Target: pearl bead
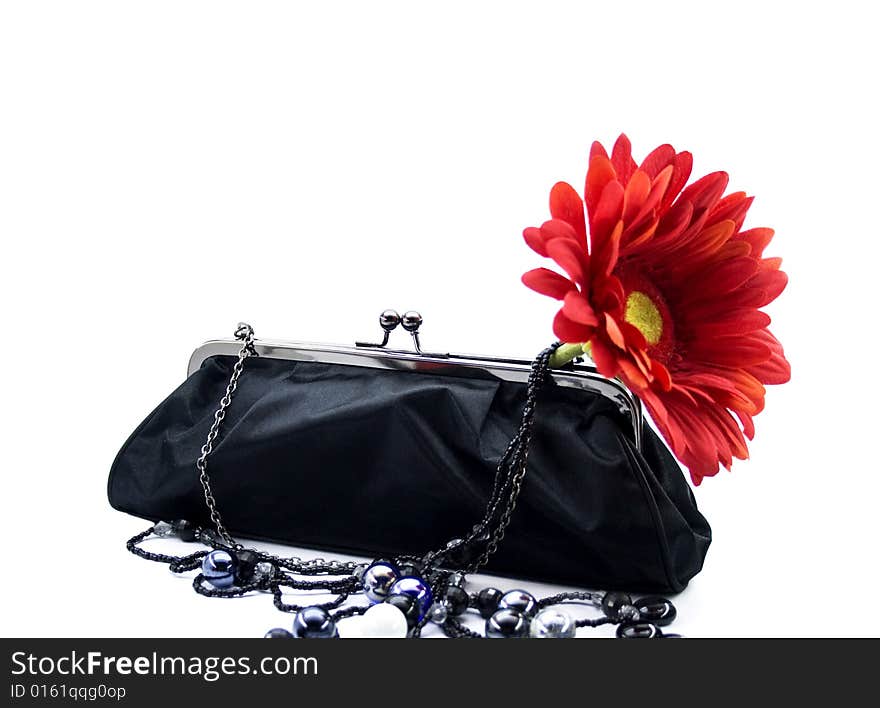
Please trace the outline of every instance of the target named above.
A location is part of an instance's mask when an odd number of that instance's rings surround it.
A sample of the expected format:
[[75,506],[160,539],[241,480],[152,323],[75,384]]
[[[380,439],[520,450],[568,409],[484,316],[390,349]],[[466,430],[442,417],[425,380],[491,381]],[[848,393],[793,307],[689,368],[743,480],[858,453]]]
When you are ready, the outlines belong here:
[[667,626],[673,622],[677,615],[676,609],[672,603],[665,598],[657,596],[650,596],[639,599],[634,604],[639,613],[639,618],[643,621],[649,622],[659,627],[663,627]]
[[537,609],[537,601],[531,594],[523,590],[513,590],[504,594],[500,599],[498,606],[499,609],[511,609],[516,610],[527,616],[532,615]]
[[[362,615],[352,617],[341,622],[339,626],[339,636],[343,638],[406,638],[409,628],[406,617],[393,605],[386,601],[372,606]],[[414,605],[415,601],[408,598]]]
[[293,635],[298,638],[334,638],[338,636],[335,623],[326,609],[316,606],[304,608],[297,613],[293,625]]
[[530,633],[533,638],[574,638],[576,634],[576,627],[574,622],[568,614],[557,609],[551,608],[545,608],[538,612],[536,616],[532,619],[530,626]]
[[282,628],[273,628],[268,631],[264,636],[264,638],[269,639],[288,639],[293,638],[293,635],[288,631]]
[[421,621],[431,604],[433,599],[433,595],[431,589],[423,579],[413,576],[409,576],[398,579],[390,588],[389,594],[404,594],[412,596],[418,604],[419,608],[419,615],[418,620]]
[[217,588],[224,588],[231,587],[235,582],[236,559],[233,555],[224,550],[213,550],[206,555],[202,563],[202,573],[204,578],[212,585]]
[[629,594],[618,592],[608,592],[603,597],[601,603],[601,607],[605,615],[612,619],[617,619],[620,608],[626,605],[632,605],[632,599]]
[[486,622],[486,626],[485,633],[487,638],[520,638],[527,637],[529,632],[529,620],[520,612],[514,609],[507,608],[503,608],[496,611]]
[[397,607],[386,602],[371,607],[363,616],[368,628],[369,636],[380,638],[406,638],[409,629],[406,617]]
[[379,603],[383,601],[389,593],[391,587],[398,579],[398,572],[396,568],[389,563],[380,561],[373,564],[364,572],[363,579],[363,586],[366,597],[373,603]]

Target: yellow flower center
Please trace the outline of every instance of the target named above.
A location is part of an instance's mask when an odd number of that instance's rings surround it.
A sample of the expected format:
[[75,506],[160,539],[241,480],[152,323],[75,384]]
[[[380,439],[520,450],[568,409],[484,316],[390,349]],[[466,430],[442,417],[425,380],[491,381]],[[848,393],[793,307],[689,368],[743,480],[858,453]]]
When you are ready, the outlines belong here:
[[655,345],[660,341],[663,331],[663,321],[659,309],[649,296],[642,292],[635,290],[629,294],[626,302],[625,315],[626,321],[639,329],[649,344]]

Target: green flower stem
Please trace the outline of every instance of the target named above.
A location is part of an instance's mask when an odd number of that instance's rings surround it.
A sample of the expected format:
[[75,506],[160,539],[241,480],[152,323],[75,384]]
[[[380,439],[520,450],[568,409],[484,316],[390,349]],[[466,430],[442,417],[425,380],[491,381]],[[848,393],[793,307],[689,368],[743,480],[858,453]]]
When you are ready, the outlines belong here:
[[584,356],[584,344],[575,344],[565,343],[558,348],[551,357],[549,363],[552,368],[560,368],[578,357]]

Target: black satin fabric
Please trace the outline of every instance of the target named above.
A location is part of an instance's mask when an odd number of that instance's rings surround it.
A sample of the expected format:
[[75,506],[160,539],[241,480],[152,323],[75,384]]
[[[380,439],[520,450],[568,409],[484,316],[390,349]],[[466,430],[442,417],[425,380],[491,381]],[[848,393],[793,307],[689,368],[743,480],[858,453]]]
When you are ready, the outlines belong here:
[[[496,465],[518,427],[525,398],[525,385],[487,379],[260,358],[249,359],[208,466],[224,523],[235,535],[371,556],[426,552],[466,533],[483,515]],[[605,397],[549,384],[539,398],[528,470],[511,526],[487,571],[592,588],[677,592],[701,569],[710,541],[710,530],[677,463],[646,425],[642,453],[636,450],[613,406]],[[195,463],[228,380],[234,357],[209,358],[136,429],[116,458],[109,477],[109,498],[113,508],[152,520],[183,518],[207,525],[209,521]]]

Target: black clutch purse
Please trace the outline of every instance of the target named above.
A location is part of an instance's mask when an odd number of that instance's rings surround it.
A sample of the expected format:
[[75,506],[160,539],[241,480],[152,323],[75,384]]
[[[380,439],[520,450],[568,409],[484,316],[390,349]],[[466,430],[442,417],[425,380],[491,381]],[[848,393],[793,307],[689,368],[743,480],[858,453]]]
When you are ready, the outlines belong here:
[[346,347],[257,340],[245,326],[234,339],[207,342],[192,354],[188,378],[140,424],[123,446],[111,468],[108,487],[110,504],[116,509],[151,520],[183,518],[243,537],[372,556],[420,554],[437,547],[451,565],[532,579],[582,586],[678,593],[702,567],[711,532],[676,461],[643,420],[638,400],[618,381],[606,379],[581,363],[545,372],[529,361],[423,352],[418,339],[419,318],[411,314],[403,319],[415,342],[414,352],[386,348],[393,318],[383,318],[384,342]]

